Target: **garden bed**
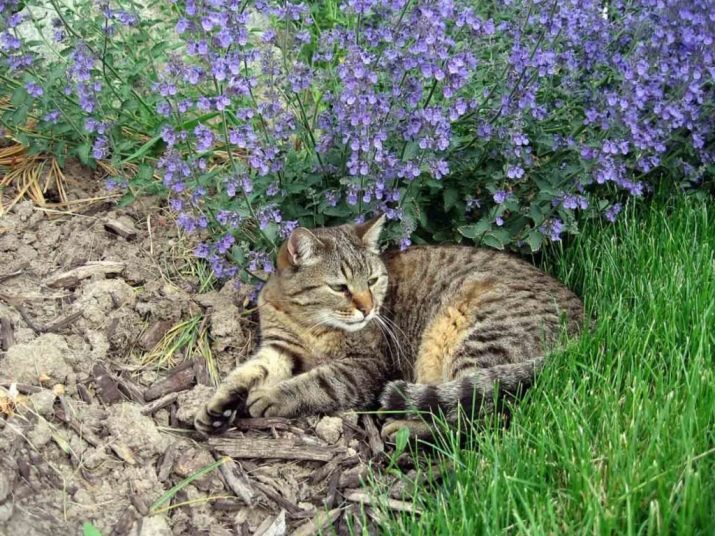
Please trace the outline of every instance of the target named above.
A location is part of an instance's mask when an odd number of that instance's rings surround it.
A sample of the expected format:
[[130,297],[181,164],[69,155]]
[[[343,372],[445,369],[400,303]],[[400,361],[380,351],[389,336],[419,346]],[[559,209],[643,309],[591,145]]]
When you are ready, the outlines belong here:
[[[302,526],[305,535],[332,524],[341,532],[374,521],[361,507],[374,499],[358,488],[388,458],[372,417],[351,415],[290,421],[283,419],[254,419],[238,421],[236,430],[208,441],[194,433],[192,422],[195,409],[211,394],[215,380],[248,356],[255,342],[255,318],[241,318],[239,306],[245,297],[231,281],[216,291],[191,259],[171,217],[157,198],[147,198],[120,210],[112,200],[93,203],[78,212],[46,211],[27,201],[16,205],[0,224],[0,320],[2,324],[0,366],[0,533],[13,534],[77,533],[83,523],[90,522],[105,534],[279,534]],[[79,179],[86,189],[98,188],[99,183],[78,166],[68,173],[68,197],[99,197],[99,192],[72,188],[73,179]],[[411,510],[411,504],[402,500],[403,481],[394,487],[392,508]],[[203,474],[162,502],[165,492],[208,466]],[[195,341],[182,347],[182,337]]]

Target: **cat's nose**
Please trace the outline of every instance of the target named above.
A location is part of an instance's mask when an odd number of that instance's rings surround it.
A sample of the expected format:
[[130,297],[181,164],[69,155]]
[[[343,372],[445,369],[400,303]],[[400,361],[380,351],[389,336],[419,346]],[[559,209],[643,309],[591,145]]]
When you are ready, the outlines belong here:
[[361,312],[365,317],[372,311],[373,307],[373,301],[371,293],[369,291],[353,295],[352,299],[354,307]]

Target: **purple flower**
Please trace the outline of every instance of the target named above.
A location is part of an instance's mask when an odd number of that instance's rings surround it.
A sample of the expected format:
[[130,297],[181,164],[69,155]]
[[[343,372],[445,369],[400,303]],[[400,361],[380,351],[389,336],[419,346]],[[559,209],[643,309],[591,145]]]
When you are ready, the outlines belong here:
[[25,88],[29,95],[34,98],[38,98],[40,97],[45,93],[42,87],[33,82],[30,82],[25,85]]
[[494,202],[500,205],[504,203],[508,198],[510,194],[508,192],[501,190],[494,192],[493,197]]
[[604,211],[604,216],[609,222],[614,223],[623,206],[619,203],[615,203]]

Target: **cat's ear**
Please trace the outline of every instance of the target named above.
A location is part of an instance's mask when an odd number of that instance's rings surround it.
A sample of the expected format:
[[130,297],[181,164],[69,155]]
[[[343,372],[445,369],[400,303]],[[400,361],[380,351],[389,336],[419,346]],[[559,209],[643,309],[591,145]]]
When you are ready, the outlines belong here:
[[294,266],[304,266],[314,264],[319,262],[319,251],[323,244],[312,232],[305,228],[297,227],[290,235],[280,249],[277,258],[277,266],[280,271],[289,265]]
[[374,253],[379,253],[379,240],[386,218],[384,213],[361,224],[355,225],[355,232],[369,250]]

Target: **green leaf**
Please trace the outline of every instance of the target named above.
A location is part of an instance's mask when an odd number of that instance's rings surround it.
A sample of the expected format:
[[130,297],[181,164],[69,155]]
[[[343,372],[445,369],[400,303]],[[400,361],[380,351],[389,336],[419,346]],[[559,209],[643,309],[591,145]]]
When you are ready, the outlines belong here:
[[102,534],[99,529],[98,529],[90,522],[85,522],[82,527],[83,532],[83,536],[102,536]]
[[447,188],[443,190],[443,195],[444,207],[445,211],[449,211],[456,203],[459,197],[459,193],[457,189],[453,188]]
[[89,165],[91,160],[90,155],[91,147],[89,143],[82,143],[77,148],[77,154],[79,159],[81,163],[85,165]]
[[533,222],[535,226],[540,226],[544,221],[544,216],[539,206],[535,204],[532,204],[529,211],[529,215]]
[[485,233],[491,229],[492,225],[491,221],[483,219],[476,223],[459,227],[458,229],[459,233],[468,238],[475,239],[479,238]]
[[543,240],[543,236],[538,230],[534,229],[529,232],[525,240],[529,246],[532,252],[537,252],[541,247]]

